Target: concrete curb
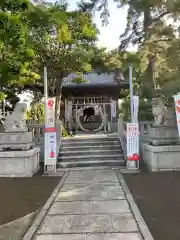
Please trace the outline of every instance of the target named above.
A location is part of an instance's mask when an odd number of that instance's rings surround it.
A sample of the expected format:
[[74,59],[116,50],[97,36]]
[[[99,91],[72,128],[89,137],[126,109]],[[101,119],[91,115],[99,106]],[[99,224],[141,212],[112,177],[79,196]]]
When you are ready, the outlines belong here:
[[58,184],[45,204],[35,218],[30,227],[24,236],[22,240],[32,240],[42,221],[46,215],[53,202],[59,191],[63,185],[69,173],[70,172],[65,172],[65,173]]
[[126,196],[131,209],[136,221],[142,235],[144,239],[145,240],[154,240],[153,236],[151,234],[143,218],[139,209],[136,204],[130,191],[126,183],[122,174],[118,171],[116,171],[117,175],[118,178],[121,185]]

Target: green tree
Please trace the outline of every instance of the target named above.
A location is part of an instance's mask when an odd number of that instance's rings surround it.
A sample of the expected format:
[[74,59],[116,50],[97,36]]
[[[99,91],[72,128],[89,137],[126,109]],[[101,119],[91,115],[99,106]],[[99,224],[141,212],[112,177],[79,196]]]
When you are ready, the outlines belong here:
[[[168,102],[167,98],[172,98],[172,94],[178,91],[180,83],[179,80],[179,68],[180,64],[179,51],[179,36],[177,27],[174,26],[178,23],[180,15],[180,1],[174,1],[166,0],[168,1],[154,0],[123,0],[115,1],[120,8],[127,6],[128,11],[126,28],[124,32],[120,37],[120,51],[126,49],[130,43],[134,45],[138,45],[138,50],[137,54],[140,56],[139,75],[138,81],[140,81],[141,91],[147,99],[158,96],[157,88],[161,88],[161,94]],[[109,16],[108,5],[108,0],[92,0],[87,3],[80,4],[80,9],[83,11],[92,11],[92,9],[96,9],[101,12],[101,16],[103,24],[106,24]],[[167,19],[173,20],[173,24],[168,24]]]
[[35,121],[39,123],[43,123],[45,118],[44,111],[44,104],[40,102],[38,102],[36,103],[31,105],[30,109],[28,111],[27,109],[26,115],[26,119],[31,121]]
[[[31,5],[31,7],[26,14],[29,24],[29,41],[34,48],[36,54],[36,61],[37,65],[35,66],[42,75],[43,66],[47,66],[48,72],[48,85],[50,92],[48,93],[52,96],[56,96],[56,113],[58,114],[60,111],[61,93],[63,78],[67,76],[70,72],[79,73],[89,71],[91,68],[90,60],[92,59],[93,55],[92,47],[95,43],[97,34],[97,30],[89,13],[81,13],[78,11],[67,11],[67,6],[58,4],[47,4],[43,4],[35,5]],[[42,86],[42,80],[36,83]]]
[[1,89],[7,86],[11,86],[14,84],[23,84],[27,81],[31,80],[33,82],[36,77],[38,77],[30,68],[32,63],[30,62],[33,58],[34,54],[33,49],[29,46],[27,41],[28,31],[27,19],[24,17],[24,13],[28,10],[29,6],[29,0],[2,0],[0,3],[0,29],[1,27],[0,36],[0,85]]

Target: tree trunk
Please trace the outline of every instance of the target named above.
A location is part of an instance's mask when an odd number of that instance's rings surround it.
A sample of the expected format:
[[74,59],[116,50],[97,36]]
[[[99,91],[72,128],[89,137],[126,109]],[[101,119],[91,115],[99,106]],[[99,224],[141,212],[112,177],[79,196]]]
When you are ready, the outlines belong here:
[[61,78],[56,78],[56,97],[55,112],[55,118],[58,119],[59,119],[60,115],[61,104],[62,90],[62,79],[63,79],[61,75]]
[[60,116],[61,104],[62,88],[60,88],[58,92],[57,90],[56,98],[55,111],[55,118],[58,119],[59,119]]
[[144,37],[144,41],[148,40],[149,36],[149,26],[151,25],[152,21],[152,19],[150,13],[150,8],[146,8],[148,9],[144,10],[144,14],[143,12],[144,18],[143,25]]

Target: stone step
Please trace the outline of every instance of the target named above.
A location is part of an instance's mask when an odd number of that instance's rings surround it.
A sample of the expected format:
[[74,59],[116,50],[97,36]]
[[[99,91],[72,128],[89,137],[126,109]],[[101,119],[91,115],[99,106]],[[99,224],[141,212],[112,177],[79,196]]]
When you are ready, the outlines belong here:
[[[56,176],[56,172],[60,172],[59,174],[63,175],[64,172],[69,171],[77,171],[92,170],[112,170],[116,169],[120,170],[120,172],[126,173],[127,171],[127,169],[125,165],[123,164],[122,166],[120,165],[107,166],[103,166],[103,164],[99,165],[101,166],[91,166],[75,167],[60,167],[59,165],[54,175]],[[52,174],[54,173],[49,173]]]
[[107,159],[118,160],[123,159],[123,154],[108,154],[110,155],[104,154],[99,155],[97,154],[92,155],[88,154],[83,154],[85,155],[79,155],[81,156],[77,155],[69,156],[58,157],[58,161],[62,162],[67,161],[79,161],[84,160],[82,161],[87,161],[87,162],[92,160],[95,161],[102,160],[102,161]]
[[86,141],[70,142],[63,142],[62,141],[61,146],[65,147],[66,146],[72,147],[75,146],[86,146],[93,145],[97,146],[110,145],[117,145],[119,144],[120,146],[120,141],[118,140],[115,140],[111,141],[102,141],[96,142],[90,141]]
[[93,149],[89,148],[85,150],[77,150],[76,148],[72,151],[66,151],[68,150],[61,151],[60,150],[59,155],[60,159],[62,156],[62,158],[66,156],[82,156],[87,155],[87,152],[89,152],[93,155],[103,155],[105,152],[107,155],[116,154],[116,155],[119,154],[119,156],[122,152],[122,150],[119,146],[119,148],[113,149],[105,149],[107,148],[103,149],[104,148],[100,149],[94,148]]
[[119,138],[115,137],[111,138],[113,137],[109,138],[108,137],[104,138],[73,138],[63,139],[62,137],[62,142],[74,142],[89,141],[94,141],[92,142],[101,141],[109,141],[107,140],[111,141],[115,140],[119,140]]
[[70,137],[72,136],[68,137],[63,137],[62,140],[65,141],[71,140],[72,141],[88,139],[118,139],[118,134],[107,134],[109,135],[103,134],[88,134],[84,135],[85,134],[81,135],[77,135]]
[[64,145],[61,146],[60,151],[64,152],[66,151],[70,152],[71,151],[84,151],[88,152],[92,150],[92,151],[95,150],[99,150],[99,151],[107,149],[108,150],[114,150],[118,149],[122,150],[122,148],[120,144],[119,142],[119,144],[115,144],[103,145],[81,145],[79,146],[75,145],[71,146],[67,145],[64,146]]
[[117,160],[107,159],[105,160],[97,160],[99,161],[94,160],[86,161],[82,160],[76,161],[70,161],[72,162],[67,161],[63,162],[58,162],[57,164],[59,169],[60,168],[74,168],[83,167],[87,167],[91,166],[91,168],[94,167],[111,167],[124,166],[124,160]]

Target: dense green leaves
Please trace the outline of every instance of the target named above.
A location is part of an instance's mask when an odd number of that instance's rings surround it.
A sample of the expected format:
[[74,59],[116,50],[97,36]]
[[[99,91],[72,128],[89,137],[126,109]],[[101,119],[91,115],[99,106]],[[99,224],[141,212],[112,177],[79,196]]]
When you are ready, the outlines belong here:
[[0,86],[17,83],[20,84],[25,82],[30,78],[39,77],[33,73],[32,70],[30,72],[30,64],[31,66],[30,60],[34,57],[34,52],[31,46],[29,46],[27,39],[28,33],[28,29],[27,20],[24,16],[24,14],[27,10],[29,6],[29,1],[25,0],[14,0],[16,1],[9,0],[5,0],[0,2]]
[[66,5],[62,5],[57,3],[53,4],[44,3],[34,4],[27,0],[3,0],[0,4],[0,85],[1,91],[5,90],[5,86],[12,87],[12,89],[18,87],[23,91],[23,85],[25,90],[29,89],[32,91],[43,91],[42,87],[43,83],[42,79],[43,71],[43,67],[47,65],[48,71],[48,84],[51,95],[61,98],[62,79],[70,73],[73,72],[82,72],[91,70],[91,61],[94,55],[91,49],[95,43],[97,34],[97,30],[92,21],[91,15],[77,11],[68,11]]

